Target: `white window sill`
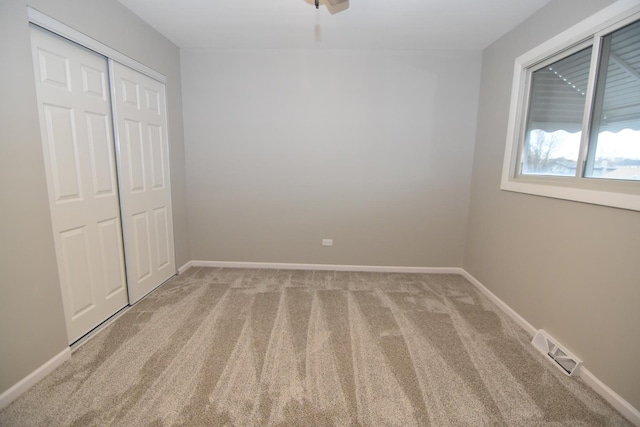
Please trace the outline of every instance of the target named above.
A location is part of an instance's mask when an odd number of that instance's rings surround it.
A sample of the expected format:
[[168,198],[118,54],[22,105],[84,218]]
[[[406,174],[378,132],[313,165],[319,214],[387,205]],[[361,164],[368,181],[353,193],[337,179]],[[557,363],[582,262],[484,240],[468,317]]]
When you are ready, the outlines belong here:
[[640,195],[616,192],[608,190],[596,190],[590,189],[569,187],[565,185],[560,185],[556,183],[539,183],[515,179],[503,179],[501,185],[502,190],[529,194],[553,198],[606,206],[637,211],[640,211]]

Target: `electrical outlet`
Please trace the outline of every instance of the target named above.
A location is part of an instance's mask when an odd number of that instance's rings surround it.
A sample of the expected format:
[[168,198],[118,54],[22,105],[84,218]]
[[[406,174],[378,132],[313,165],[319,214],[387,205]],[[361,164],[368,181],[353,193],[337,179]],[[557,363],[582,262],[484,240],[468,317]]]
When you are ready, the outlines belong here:
[[333,246],[333,239],[322,239],[322,246]]

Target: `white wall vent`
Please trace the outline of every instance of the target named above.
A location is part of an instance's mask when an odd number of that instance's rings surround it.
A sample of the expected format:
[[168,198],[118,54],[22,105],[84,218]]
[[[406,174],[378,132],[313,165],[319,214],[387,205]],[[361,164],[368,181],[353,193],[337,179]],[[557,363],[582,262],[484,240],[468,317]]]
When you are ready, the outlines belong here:
[[532,343],[535,347],[556,365],[561,371],[570,376],[575,376],[579,374],[579,368],[583,362],[559,345],[555,339],[550,336],[543,330],[538,330],[533,338]]

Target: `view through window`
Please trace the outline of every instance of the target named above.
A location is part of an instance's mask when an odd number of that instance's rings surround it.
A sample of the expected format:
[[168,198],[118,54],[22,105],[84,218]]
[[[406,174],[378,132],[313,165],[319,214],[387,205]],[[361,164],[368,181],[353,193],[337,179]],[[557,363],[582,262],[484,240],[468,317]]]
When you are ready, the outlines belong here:
[[[640,181],[640,20],[602,37],[597,71],[591,74],[595,76],[593,101],[589,105],[587,98],[593,45],[549,63],[531,73],[529,100],[523,145],[521,149],[521,174]],[[591,137],[582,141],[584,109],[590,107],[587,126]],[[580,158],[586,159],[583,168]]]

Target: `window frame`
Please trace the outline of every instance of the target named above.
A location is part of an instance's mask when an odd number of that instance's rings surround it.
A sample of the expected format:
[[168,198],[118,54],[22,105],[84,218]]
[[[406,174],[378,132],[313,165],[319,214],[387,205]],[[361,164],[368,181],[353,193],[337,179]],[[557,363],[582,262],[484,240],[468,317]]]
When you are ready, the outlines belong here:
[[[589,147],[591,117],[593,109],[596,73],[600,55],[602,37],[620,28],[640,19],[640,6],[635,0],[620,0],[517,58],[514,67],[506,142],[500,188],[504,190],[632,210],[640,211],[640,182],[584,177]],[[562,176],[521,174],[521,161],[524,147],[525,131],[530,96],[531,74],[546,65],[561,59],[592,45],[592,53],[582,126],[581,143],[576,176]]]

